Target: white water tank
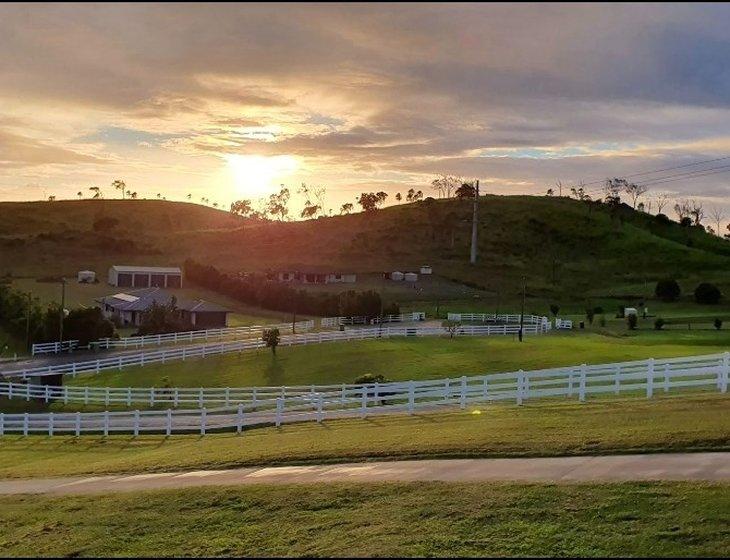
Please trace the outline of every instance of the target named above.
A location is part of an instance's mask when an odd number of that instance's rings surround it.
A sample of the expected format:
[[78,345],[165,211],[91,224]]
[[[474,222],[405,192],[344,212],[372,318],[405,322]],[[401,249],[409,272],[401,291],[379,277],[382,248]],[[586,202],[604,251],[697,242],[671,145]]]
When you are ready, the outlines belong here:
[[398,271],[393,271],[390,275],[391,280],[396,281],[401,281],[404,279],[404,275],[402,272]]
[[418,279],[418,274],[411,272],[405,273],[404,278],[405,282],[416,282]]

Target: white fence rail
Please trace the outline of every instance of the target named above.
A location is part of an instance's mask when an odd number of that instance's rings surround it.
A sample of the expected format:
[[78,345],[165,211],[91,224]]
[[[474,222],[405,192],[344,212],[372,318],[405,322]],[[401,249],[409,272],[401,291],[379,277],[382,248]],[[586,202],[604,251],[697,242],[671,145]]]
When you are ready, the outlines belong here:
[[726,394],[730,367],[729,353],[717,355],[642,361],[530,371],[523,371],[428,381],[395,382],[362,386],[344,385],[334,389],[326,386],[303,392],[287,393],[285,388],[275,388],[257,401],[211,409],[161,410],[86,413],[0,414],[0,435],[11,433],[46,433],[50,435],[61,433],[104,433],[131,433],[135,435],[145,432],[167,433],[194,432],[202,434],[213,431],[235,430],[241,432],[245,427],[331,419],[349,417],[363,418],[375,415],[437,410],[442,407],[458,406],[463,409],[470,403],[486,403],[500,401],[513,401],[520,405],[526,400],[539,398],[576,397],[582,402],[590,395],[640,391],[651,399],[655,392],[689,388],[712,388]]
[[340,316],[338,317],[323,317],[321,320],[321,326],[324,328],[332,328],[345,325],[366,325],[369,321],[367,317],[363,316],[358,316],[350,317]]
[[412,313],[407,313],[395,315],[390,314],[382,317],[376,317],[371,320],[371,324],[389,323],[400,322],[406,322],[425,321],[426,316],[425,312],[410,312]]
[[[446,314],[449,321],[462,322],[470,322],[520,324],[520,314],[498,314],[476,313],[450,313]],[[543,324],[549,322],[547,317],[534,315],[524,315],[524,324]]]
[[[211,406],[229,406],[242,403],[256,407],[276,398],[313,398],[317,395],[334,395],[341,399],[349,398],[352,392],[361,390],[362,384],[344,384],[260,387],[215,387],[211,388],[165,387],[129,387],[53,386],[14,382],[0,383],[0,395],[9,398],[77,403],[98,405],[149,406],[170,405],[177,407],[182,405],[202,407]],[[524,372],[528,381],[541,376],[566,376],[577,382],[570,384],[578,391],[583,369],[589,384],[601,377],[609,375],[613,381],[616,394],[627,389],[626,381],[633,375],[646,369],[651,360],[606,364],[562,367]],[[714,354],[696,357],[661,359],[653,360],[655,377],[662,380],[660,387],[676,373],[701,368],[723,368],[728,354]],[[398,382],[371,385],[381,396],[404,385]],[[418,388],[423,384],[431,386],[435,381],[414,382]],[[452,385],[459,380],[444,380],[445,385]],[[498,376],[507,374],[489,374],[478,378]]]
[[31,348],[33,356],[40,354],[70,352],[77,348],[79,341],[77,340],[68,340],[63,342],[41,343],[33,344]]
[[308,320],[292,323],[285,323],[266,325],[245,326],[169,333],[153,335],[135,336],[116,339],[107,338],[92,342],[89,346],[104,349],[116,349],[139,348],[152,345],[175,344],[195,341],[216,339],[220,340],[230,338],[243,338],[261,335],[265,329],[278,328],[282,333],[295,331],[302,332],[314,329],[314,320]]
[[559,330],[569,330],[573,328],[573,321],[568,319],[561,319],[556,317],[555,320],[555,328]]
[[[98,373],[104,370],[114,369],[195,358],[204,358],[209,356],[251,350],[265,347],[265,343],[259,339],[248,339],[236,341],[157,350],[134,354],[128,354],[88,361],[54,364],[37,368],[30,368],[1,372],[5,378],[19,377],[23,379],[61,374],[74,376],[81,373]],[[395,337],[448,336],[484,336],[518,334],[519,325],[462,325],[451,334],[445,327],[424,327],[416,326],[394,327],[374,327],[341,331],[329,331],[281,336],[280,346],[302,345],[336,341],[345,341]],[[525,325],[524,334],[538,334],[545,331],[541,325]]]

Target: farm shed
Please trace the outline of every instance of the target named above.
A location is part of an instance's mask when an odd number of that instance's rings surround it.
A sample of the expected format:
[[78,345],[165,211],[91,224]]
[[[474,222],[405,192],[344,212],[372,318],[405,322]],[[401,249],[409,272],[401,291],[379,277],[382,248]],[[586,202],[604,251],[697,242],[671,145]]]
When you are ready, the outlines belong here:
[[96,275],[94,271],[86,270],[82,270],[77,273],[77,283],[92,283],[96,280]]
[[420,274],[424,275],[428,275],[432,274],[432,267],[429,265],[422,265],[420,268]]
[[[97,299],[104,314],[107,318],[116,319],[124,325],[140,325],[143,313],[155,303],[162,305],[170,304],[174,295],[160,288],[153,287],[115,294]],[[176,306],[180,313],[182,319],[199,329],[216,328],[227,326],[228,309],[217,304],[200,299],[194,300],[176,299]]]
[[411,272],[409,272],[404,274],[404,280],[407,282],[416,282],[418,279],[418,274]]
[[356,274],[352,273],[330,272],[308,271],[280,271],[276,272],[276,278],[281,282],[300,282],[306,284],[320,284],[343,283],[352,283],[356,282]]
[[146,288],[150,287],[167,288],[182,288],[182,270],[178,267],[149,267],[133,266],[115,265],[109,268],[108,283],[113,286],[122,287]]
[[404,275],[402,272],[398,271],[393,271],[395,272],[391,272],[390,277],[391,280],[396,281],[401,281],[404,279]]

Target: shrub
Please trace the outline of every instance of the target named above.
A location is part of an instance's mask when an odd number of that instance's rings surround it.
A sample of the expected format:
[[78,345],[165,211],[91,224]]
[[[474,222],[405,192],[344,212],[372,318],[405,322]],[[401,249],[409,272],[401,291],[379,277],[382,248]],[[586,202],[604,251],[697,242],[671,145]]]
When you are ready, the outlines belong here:
[[627,323],[629,330],[635,330],[637,326],[637,322],[638,320],[636,315],[635,314],[631,314],[627,316]]
[[604,309],[600,306],[596,306],[593,310],[594,314],[599,315],[603,314],[604,313]]
[[721,297],[721,292],[716,286],[710,283],[705,282],[698,285],[694,292],[695,301],[700,304],[717,304]]
[[722,327],[723,321],[719,318],[715,318],[713,323],[716,330],[720,330]]
[[550,306],[550,310],[554,317],[557,317],[557,315],[560,309],[559,305],[555,304],[551,304]]
[[358,385],[367,385],[377,383],[385,383],[389,381],[384,375],[380,374],[365,374],[358,377],[354,380],[353,384]]
[[681,290],[676,280],[672,279],[665,279],[657,282],[655,289],[655,295],[664,302],[672,302],[677,300],[680,296]]
[[662,318],[657,318],[654,322],[654,329],[657,330],[662,330],[662,329],[665,324],[665,320]]

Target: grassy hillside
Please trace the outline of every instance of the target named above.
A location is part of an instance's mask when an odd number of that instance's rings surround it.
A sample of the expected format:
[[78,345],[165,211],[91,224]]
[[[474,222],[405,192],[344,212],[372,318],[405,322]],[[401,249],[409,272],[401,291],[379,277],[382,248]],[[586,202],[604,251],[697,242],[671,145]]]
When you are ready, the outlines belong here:
[[[104,270],[112,263],[174,265],[189,257],[230,271],[259,270],[281,266],[367,272],[395,269],[410,270],[424,263],[433,264],[435,274],[468,282],[509,298],[517,292],[520,276],[526,275],[532,295],[619,294],[651,291],[653,280],[668,275],[687,279],[689,285],[697,279],[720,279],[730,270],[730,243],[695,228],[685,228],[624,207],[613,218],[606,207],[564,198],[489,195],[481,198],[479,264],[472,268],[468,263],[471,209],[469,201],[433,200],[387,208],[374,213],[332,217],[305,222],[269,223],[238,219],[226,212],[188,203],[144,200],[71,201],[0,204],[0,271],[22,276],[50,274],[73,274],[80,268]],[[94,231],[93,222],[101,217],[112,217],[119,222],[107,232]]]

